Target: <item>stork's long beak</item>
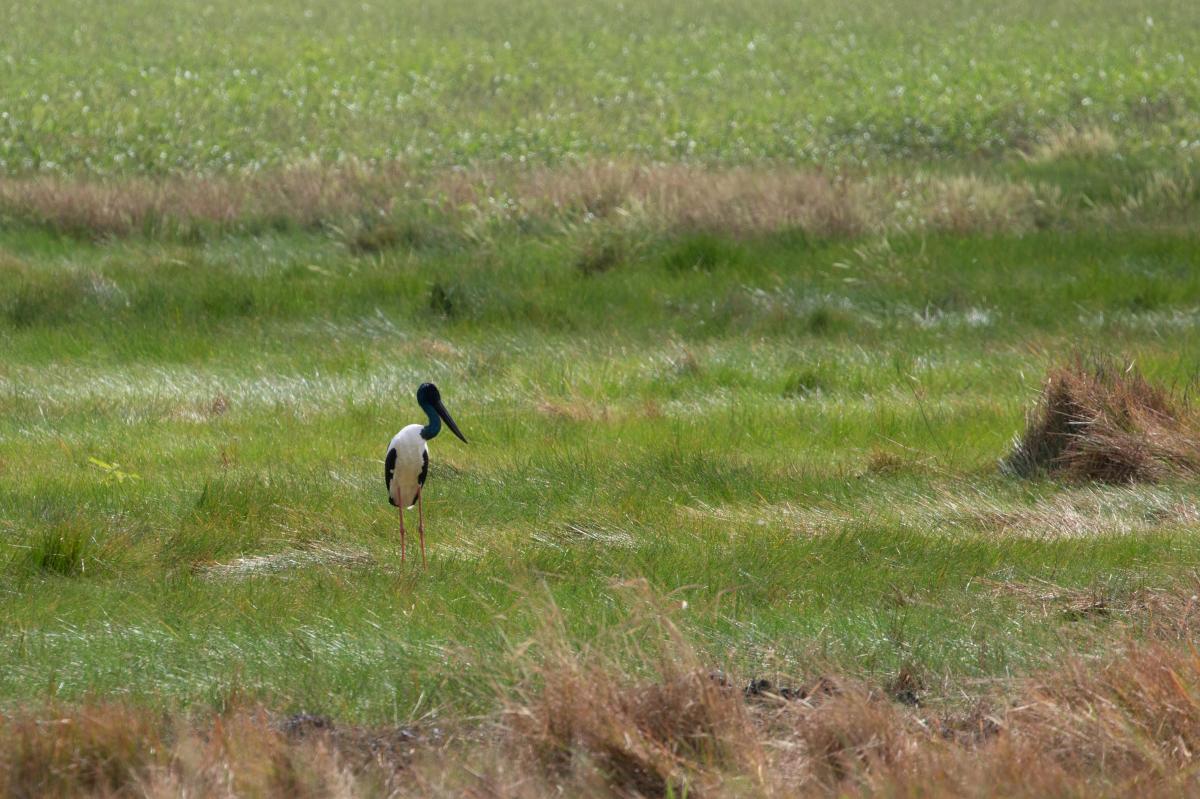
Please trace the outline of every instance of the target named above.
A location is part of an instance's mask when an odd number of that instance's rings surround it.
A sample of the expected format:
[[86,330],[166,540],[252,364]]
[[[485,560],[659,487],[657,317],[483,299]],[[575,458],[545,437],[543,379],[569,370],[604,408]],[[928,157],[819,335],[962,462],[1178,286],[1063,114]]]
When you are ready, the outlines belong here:
[[435,409],[438,414],[456,436],[465,443],[468,443],[466,439],[461,432],[453,419],[443,404],[439,399],[434,405]]

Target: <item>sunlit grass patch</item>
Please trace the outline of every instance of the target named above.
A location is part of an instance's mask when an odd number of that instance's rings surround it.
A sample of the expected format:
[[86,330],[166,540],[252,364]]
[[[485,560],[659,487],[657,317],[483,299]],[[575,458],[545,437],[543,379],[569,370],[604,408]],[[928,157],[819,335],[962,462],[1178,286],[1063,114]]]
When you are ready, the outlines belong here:
[[1036,162],[1046,162],[1069,158],[1095,158],[1113,155],[1118,149],[1118,139],[1107,129],[1096,126],[1082,128],[1068,127],[1047,133],[1043,136],[1029,157]]
[[273,554],[240,557],[226,563],[216,563],[202,568],[201,573],[211,578],[243,578],[281,573],[296,569],[318,567],[345,567],[365,564],[371,562],[370,555],[360,550],[337,550],[316,546],[301,550],[292,550]]
[[[845,499],[827,499],[807,505],[789,503],[716,505],[705,502],[682,506],[678,511],[686,516],[710,517],[744,525],[781,526],[795,533],[810,536],[845,533],[866,524],[894,526],[896,530],[966,540],[975,535],[991,538],[1046,540],[1162,533],[1185,529],[1200,520],[1200,510],[1185,486],[1163,488],[1089,487],[1063,491],[1049,491],[1047,486],[1028,494],[999,480],[980,483],[964,482],[952,487],[929,484],[939,474],[936,459],[913,452],[898,454],[873,451],[858,479],[880,481],[868,501],[856,493]],[[916,482],[904,482],[906,475],[917,478]]]

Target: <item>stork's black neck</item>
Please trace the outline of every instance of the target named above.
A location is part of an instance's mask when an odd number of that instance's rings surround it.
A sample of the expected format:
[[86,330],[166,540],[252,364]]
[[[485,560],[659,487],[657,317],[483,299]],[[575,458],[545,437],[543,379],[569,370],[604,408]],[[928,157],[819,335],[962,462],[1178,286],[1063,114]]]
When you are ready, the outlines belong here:
[[431,403],[421,403],[420,407],[427,415],[429,422],[420,430],[420,434],[423,439],[427,441],[436,437],[440,432],[442,423],[440,417]]

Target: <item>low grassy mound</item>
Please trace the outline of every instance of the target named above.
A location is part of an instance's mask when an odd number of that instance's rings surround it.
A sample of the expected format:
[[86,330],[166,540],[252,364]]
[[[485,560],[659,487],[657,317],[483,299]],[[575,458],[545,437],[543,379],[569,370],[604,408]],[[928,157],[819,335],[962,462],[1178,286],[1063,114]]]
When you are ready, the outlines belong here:
[[1055,473],[1074,479],[1120,483],[1148,481],[1200,473],[1200,421],[1184,398],[1150,382],[1135,367],[1122,368],[1110,360],[1087,360],[1080,358],[1070,365],[1050,371],[1038,403],[1030,414],[1024,431],[1003,463],[1005,469],[1023,477]]

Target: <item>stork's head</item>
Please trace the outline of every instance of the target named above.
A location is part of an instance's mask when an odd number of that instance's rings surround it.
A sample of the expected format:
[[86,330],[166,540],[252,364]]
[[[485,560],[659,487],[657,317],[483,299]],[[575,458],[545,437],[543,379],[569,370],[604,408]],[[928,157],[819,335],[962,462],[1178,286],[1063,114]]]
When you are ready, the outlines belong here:
[[440,392],[434,383],[427,382],[420,385],[417,391],[416,397],[419,405],[423,406],[441,402],[441,397]]
[[424,383],[418,388],[416,396],[418,404],[429,415],[430,423],[421,434],[428,439],[436,436],[440,424],[439,419],[444,420],[453,433],[466,444],[467,441],[443,404],[439,389],[432,383]]

